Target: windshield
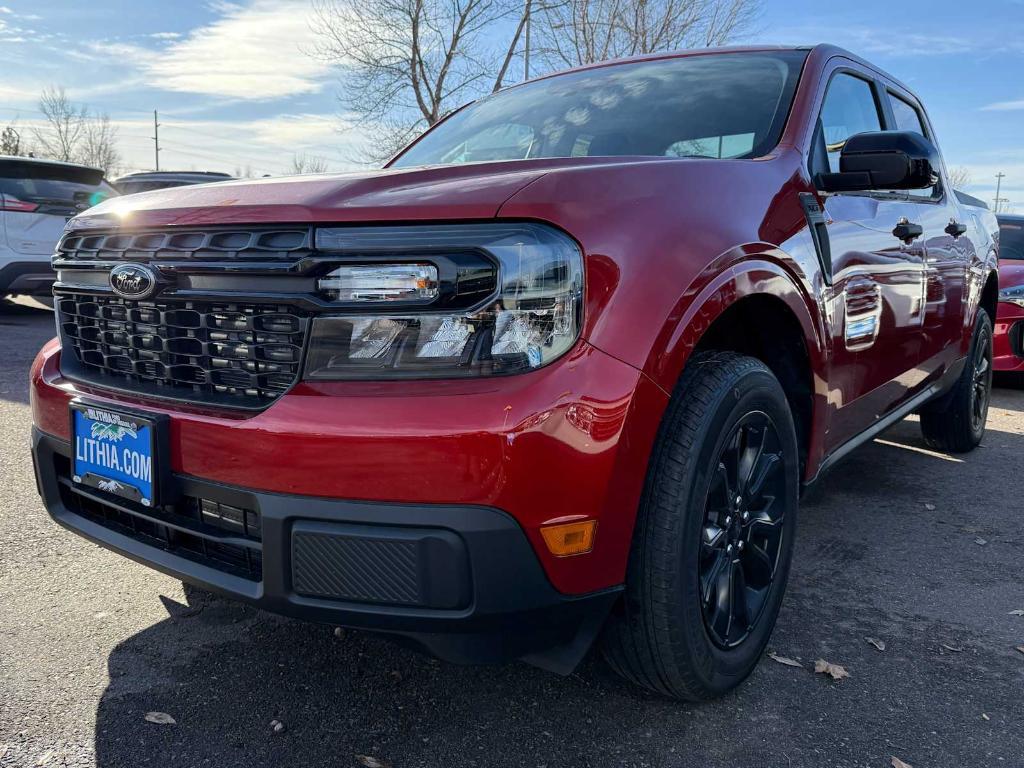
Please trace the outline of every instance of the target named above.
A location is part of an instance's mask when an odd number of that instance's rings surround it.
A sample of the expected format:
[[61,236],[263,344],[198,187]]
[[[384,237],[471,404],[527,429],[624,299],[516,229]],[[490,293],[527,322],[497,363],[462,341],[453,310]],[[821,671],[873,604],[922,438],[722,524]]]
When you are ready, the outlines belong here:
[[1000,242],[999,257],[1003,259],[1024,260],[1024,218],[1019,221],[1004,221],[1000,223]]
[[561,75],[510,88],[467,106],[434,128],[390,164],[394,167],[556,157],[599,156],[645,156],[743,158],[764,155],[778,142],[806,53],[802,51],[713,54],[612,65]]

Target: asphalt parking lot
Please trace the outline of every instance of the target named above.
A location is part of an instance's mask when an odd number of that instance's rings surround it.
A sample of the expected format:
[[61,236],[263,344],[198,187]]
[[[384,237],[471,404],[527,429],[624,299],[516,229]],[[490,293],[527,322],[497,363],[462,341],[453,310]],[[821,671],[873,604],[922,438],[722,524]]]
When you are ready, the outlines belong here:
[[[30,419],[25,377],[36,349],[52,334],[53,316],[39,308],[0,307],[0,766],[373,766],[363,755],[392,766],[890,766],[893,755],[916,768],[947,766],[1024,766],[1024,652],[1024,617],[1010,614],[1024,606],[1024,387],[997,389],[983,448],[964,458],[928,452],[913,421],[904,422],[853,454],[803,507],[795,564],[772,647],[779,655],[800,660],[804,669],[765,659],[746,686],[724,700],[697,706],[665,701],[624,684],[595,656],[565,679],[520,664],[494,668],[459,668],[435,662],[375,637],[282,619],[222,600],[183,593],[180,583],[117,557],[60,529],[47,518],[35,492],[28,449]],[[810,671],[818,657],[845,667],[850,677],[836,682]],[[143,718],[152,710],[172,715],[176,724],[153,724]],[[882,640],[886,650],[879,651],[864,638]]]

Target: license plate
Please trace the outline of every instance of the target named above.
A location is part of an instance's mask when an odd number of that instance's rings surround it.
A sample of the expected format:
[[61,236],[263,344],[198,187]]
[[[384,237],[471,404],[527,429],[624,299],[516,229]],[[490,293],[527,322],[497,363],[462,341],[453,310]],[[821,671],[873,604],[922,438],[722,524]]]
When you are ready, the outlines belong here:
[[144,506],[154,506],[156,502],[156,485],[157,469],[154,465],[155,425],[154,420],[131,413],[75,402],[71,407],[74,458],[72,475],[74,482],[139,503]]

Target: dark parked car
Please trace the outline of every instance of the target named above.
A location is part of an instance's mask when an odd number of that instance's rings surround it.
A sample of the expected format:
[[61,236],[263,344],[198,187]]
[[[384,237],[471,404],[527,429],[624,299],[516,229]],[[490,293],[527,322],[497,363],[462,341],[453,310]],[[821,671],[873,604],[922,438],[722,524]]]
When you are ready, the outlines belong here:
[[228,181],[234,178],[228,174],[217,172],[177,172],[156,171],[152,172],[140,172],[127,175],[114,180],[112,184],[120,193],[125,195],[148,191],[201,184]]
[[518,658],[565,674],[597,640],[615,670],[653,691],[694,700],[719,695],[742,682],[762,657],[781,605],[793,551],[800,494],[854,448],[914,412],[929,443],[942,451],[971,451],[983,438],[988,405],[998,282],[992,214],[966,211],[950,189],[924,108],[908,87],[847,51],[821,45],[812,49],[750,48],[679,53],[590,66],[509,88],[458,110],[400,153],[384,171],[248,182],[147,194],[77,216],[56,254],[59,337],[43,348],[32,370],[35,464],[45,505],[56,521],[93,541],[194,584],[283,614],[390,633],[453,662],[489,662]]
[[66,222],[78,213],[116,193],[104,179],[102,169],[75,164],[24,157],[0,156],[0,298],[11,293],[48,297],[55,277],[50,261]]
[[999,273],[1000,281],[999,302],[994,331],[994,366],[996,371],[1024,373],[1024,216],[1004,214],[999,214],[997,218],[999,223]]

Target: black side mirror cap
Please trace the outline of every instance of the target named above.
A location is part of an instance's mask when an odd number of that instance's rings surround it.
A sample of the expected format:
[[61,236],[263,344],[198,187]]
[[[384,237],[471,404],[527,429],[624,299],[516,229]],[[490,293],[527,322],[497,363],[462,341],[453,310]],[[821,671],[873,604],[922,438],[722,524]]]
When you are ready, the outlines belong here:
[[819,173],[816,180],[819,189],[827,192],[925,189],[938,183],[940,162],[937,149],[927,138],[914,131],[879,131],[855,134],[846,141],[840,154],[840,173]]

